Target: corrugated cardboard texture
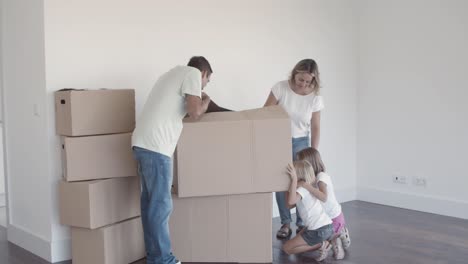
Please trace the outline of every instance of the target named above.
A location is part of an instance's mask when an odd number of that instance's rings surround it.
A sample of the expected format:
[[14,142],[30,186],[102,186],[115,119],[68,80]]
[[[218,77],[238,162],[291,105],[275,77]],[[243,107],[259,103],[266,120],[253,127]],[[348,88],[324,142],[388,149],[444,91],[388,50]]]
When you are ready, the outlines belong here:
[[137,165],[131,149],[131,133],[118,134],[80,137],[62,137],[62,159],[64,178],[68,181],[77,181],[98,179],[122,177],[133,176],[137,176]]
[[132,89],[127,89],[117,90],[114,89],[110,90],[96,90],[74,91],[55,91],[56,133],[60,135],[71,136],[78,136],[104,134],[132,132],[135,126],[135,91]]
[[182,262],[226,262],[259,263],[272,262],[272,194],[267,192],[262,194],[253,194],[184,198],[177,198],[174,194],[173,199],[174,208],[170,220],[172,246],[174,253]]
[[61,224],[77,227],[80,227],[93,229],[116,223],[121,221],[135,217],[140,216],[140,189],[138,177],[127,177],[120,178],[79,182],[60,182],[59,189],[60,218]]
[[145,255],[145,249],[143,235],[143,231],[140,217],[113,225],[93,230],[73,227],[71,228],[72,246],[72,260],[73,264],[127,264],[143,258]]
[[286,112],[279,106],[237,112],[211,113],[205,115],[197,122],[185,122],[182,134],[180,138],[175,156],[174,183],[179,197],[188,197],[217,195],[287,191],[289,184],[289,179],[285,172],[286,165],[292,161],[292,150],[290,120]]

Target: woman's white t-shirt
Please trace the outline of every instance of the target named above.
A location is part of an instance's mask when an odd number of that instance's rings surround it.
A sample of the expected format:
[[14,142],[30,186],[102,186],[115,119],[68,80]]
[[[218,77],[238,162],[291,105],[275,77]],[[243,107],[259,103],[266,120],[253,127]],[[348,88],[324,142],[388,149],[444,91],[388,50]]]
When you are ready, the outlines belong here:
[[321,202],[317,198],[310,194],[308,190],[300,186],[296,191],[302,198],[296,205],[299,214],[308,230],[315,230],[319,228],[332,223],[332,221],[325,211]]
[[278,102],[285,110],[288,114],[291,120],[291,127],[292,137],[296,138],[308,136],[310,129],[310,123],[313,112],[321,111],[324,107],[323,98],[313,93],[306,95],[299,95],[292,90],[289,85],[289,81],[281,81],[274,85],[271,90]]
[[335,195],[334,188],[333,184],[329,175],[324,172],[322,172],[317,175],[317,182],[321,182],[320,181],[324,182],[327,186],[327,200],[323,205],[325,211],[330,218],[333,219],[337,217],[341,214],[342,211],[341,206],[338,202]]

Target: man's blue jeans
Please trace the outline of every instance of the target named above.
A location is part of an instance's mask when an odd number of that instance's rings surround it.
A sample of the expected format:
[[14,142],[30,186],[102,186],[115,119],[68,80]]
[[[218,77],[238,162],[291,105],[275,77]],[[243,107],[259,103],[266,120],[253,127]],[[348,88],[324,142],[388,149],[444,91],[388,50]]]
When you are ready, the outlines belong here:
[[172,175],[172,162],[171,158],[162,154],[137,147],[133,147],[133,152],[138,164],[138,171],[141,181],[141,214],[147,258],[147,264],[174,264],[177,262],[175,257],[171,251],[171,246],[169,230],[169,218],[172,211],[172,199],[171,195]]
[[[276,192],[276,199],[280,215],[281,224],[290,224],[292,221],[290,210],[287,206],[286,196],[286,192]],[[303,149],[310,147],[310,141],[308,136],[304,137],[292,138],[292,150],[293,160],[296,160],[296,154]],[[303,222],[298,213],[296,213],[296,226],[302,226]]]

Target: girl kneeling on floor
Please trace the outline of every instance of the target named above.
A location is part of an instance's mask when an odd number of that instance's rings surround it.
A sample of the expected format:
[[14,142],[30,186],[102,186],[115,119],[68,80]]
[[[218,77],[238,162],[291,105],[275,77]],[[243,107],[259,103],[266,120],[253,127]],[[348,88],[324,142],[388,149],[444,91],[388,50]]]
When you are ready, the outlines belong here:
[[297,160],[307,160],[312,166],[316,176],[316,180],[314,185],[299,183],[298,185],[305,188],[315,197],[321,201],[327,215],[331,218],[334,231],[334,235],[331,239],[333,254],[335,259],[343,259],[345,255],[345,249],[349,248],[351,241],[341,206],[337,201],[332,180],[330,176],[326,173],[324,164],[319,151],[314,148],[306,148],[297,153]]
[[325,212],[320,201],[307,190],[303,187],[298,187],[298,181],[302,181],[310,185],[315,182],[315,174],[312,166],[308,161],[303,160],[295,161],[292,165],[288,163],[287,172],[291,178],[291,182],[287,199],[288,206],[292,208],[296,206],[297,211],[304,222],[306,228],[302,229],[295,237],[284,244],[283,249],[287,254],[295,254],[308,251],[319,250],[319,255],[315,260],[320,261],[326,258],[331,247],[331,245],[328,241],[333,235],[332,221]]

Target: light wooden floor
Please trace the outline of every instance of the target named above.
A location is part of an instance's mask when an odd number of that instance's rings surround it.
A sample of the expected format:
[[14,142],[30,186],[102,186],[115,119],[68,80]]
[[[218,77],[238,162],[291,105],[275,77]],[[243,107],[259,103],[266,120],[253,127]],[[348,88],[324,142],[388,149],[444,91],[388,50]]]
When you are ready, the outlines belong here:
[[[468,264],[468,220],[454,218],[419,212],[358,201],[343,203],[343,209],[349,228],[352,241],[351,246],[344,260],[336,261],[330,256],[323,263],[362,264],[391,264],[395,263],[408,264]],[[6,229],[0,226],[0,264],[45,264],[46,262],[26,251],[6,241]],[[274,218],[273,223],[273,263],[287,264],[292,263],[318,263],[313,260],[314,254],[308,253],[296,256],[289,256],[282,252],[281,247],[284,241],[276,239],[275,234],[280,225],[279,218]],[[145,260],[140,260],[134,264],[144,264]],[[69,261],[60,263],[67,264],[72,263]]]

